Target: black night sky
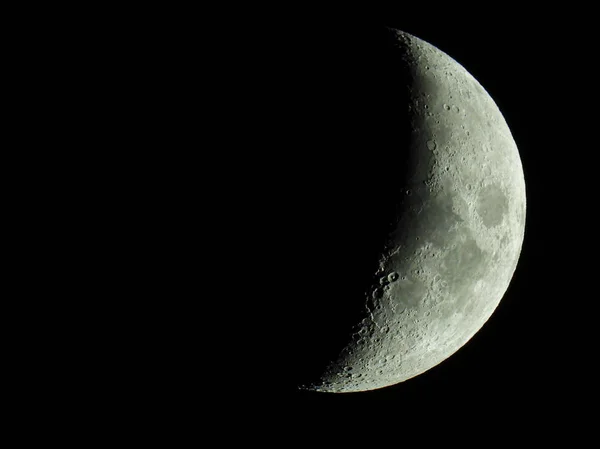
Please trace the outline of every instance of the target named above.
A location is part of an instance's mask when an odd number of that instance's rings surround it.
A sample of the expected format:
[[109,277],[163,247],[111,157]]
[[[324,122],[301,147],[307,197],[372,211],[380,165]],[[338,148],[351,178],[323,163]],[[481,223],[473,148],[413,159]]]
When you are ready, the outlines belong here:
[[[566,2],[509,5],[497,2],[427,2],[418,0],[375,11],[348,5],[334,9],[276,2],[261,7],[254,2],[206,4],[153,3],[62,8],[59,21],[29,4],[23,22],[37,14],[46,27],[35,33],[18,24],[7,32],[7,48],[22,55],[6,69],[24,78],[23,85],[6,84],[7,92],[23,99],[21,109],[6,108],[26,130],[17,147],[30,165],[47,175],[32,183],[29,175],[7,183],[50,199],[40,211],[28,195],[17,213],[35,211],[22,236],[6,233],[7,241],[23,248],[21,257],[7,261],[24,274],[18,301],[24,314],[9,315],[7,371],[23,378],[23,384],[6,382],[8,395],[17,397],[18,408],[9,403],[7,414],[19,423],[19,437],[108,438],[122,442],[121,431],[135,441],[164,432],[170,447],[201,446],[243,448],[352,448],[357,437],[368,441],[359,447],[430,448],[434,438],[446,447],[471,441],[479,447],[494,447],[501,435],[511,438],[510,447],[586,447],[598,439],[598,292],[600,103],[598,13]],[[378,47],[384,27],[399,28],[435,46],[463,65],[492,97],[505,118],[519,150],[524,171],[527,200],[525,236],[520,258],[508,290],[489,320],[466,345],[436,367],[402,383],[372,391],[336,394],[299,391],[297,382],[312,376],[345,346],[375,272],[387,236],[403,203],[409,163],[397,164],[410,133],[405,102],[408,89],[398,89],[388,47]],[[24,39],[46,56],[18,47]],[[27,296],[29,285],[42,286],[41,294]],[[39,136],[41,143],[27,148],[28,135]],[[522,428],[534,438],[531,442],[520,440]],[[568,438],[567,445],[554,437],[560,432]],[[585,445],[575,440],[594,432]]]
[[[507,292],[493,316],[473,339],[449,359],[424,374],[398,385],[365,393],[337,394],[273,391],[272,396],[281,407],[310,412],[340,405],[358,409],[378,405],[406,410],[475,410],[496,411],[508,408],[516,414],[563,415],[557,410],[558,404],[578,402],[582,394],[574,392],[585,384],[591,369],[589,356],[582,356],[582,344],[587,345],[589,329],[581,323],[595,294],[586,292],[584,279],[592,268],[582,259],[587,243],[583,237],[591,228],[589,207],[582,203],[583,197],[575,193],[591,180],[573,173],[586,170],[597,147],[590,125],[591,115],[585,98],[595,76],[590,73],[592,63],[586,57],[592,32],[575,17],[560,18],[557,11],[545,18],[513,12],[497,15],[489,11],[486,20],[473,20],[470,15],[445,19],[442,13],[433,20],[401,13],[384,14],[373,22],[406,31],[438,47],[462,64],[488,91],[503,113],[519,149],[524,168],[528,204],[525,240],[517,269]],[[372,27],[359,22],[344,23],[346,31]]]
[[[170,81],[153,83],[164,86],[166,102],[176,97],[176,107],[163,108],[173,123],[165,141],[189,131],[189,153],[174,162],[165,179],[177,187],[182,178],[187,184],[165,200],[167,213],[160,216],[177,230],[168,234],[184,256],[168,259],[176,281],[186,299],[174,306],[169,323],[157,333],[157,341],[172,333],[173,346],[161,343],[166,360],[158,370],[177,380],[163,386],[167,397],[173,384],[183,411],[186,406],[236,422],[258,420],[268,433],[278,426],[325,422],[316,417],[341,408],[351,413],[372,415],[390,410],[398,420],[427,415],[435,422],[451,416],[495,415],[506,427],[534,416],[546,422],[565,420],[591,400],[598,325],[593,323],[597,299],[597,220],[598,84],[596,23],[591,24],[590,12],[546,9],[529,13],[508,7],[498,10],[485,3],[472,11],[408,10],[403,7],[385,11],[324,14],[320,11],[250,11],[186,20],[177,12],[148,48],[148,66]],[[361,70],[344,72],[344,67],[353,67],[355,51],[367,60],[373,56],[360,45],[384,25],[406,31],[441,49],[465,67],[483,86],[501,109],[519,149],[525,176],[527,203],[525,238],[517,269],[507,292],[492,317],[464,347],[440,365],[406,382],[370,392],[337,394],[299,392],[293,386],[299,370],[308,369],[310,355],[299,350],[305,342],[316,347],[330,317],[339,318],[337,304],[318,308],[334,292],[344,297],[371,267],[345,263],[364,251],[372,261],[374,248],[352,246],[353,226],[372,226],[389,204],[386,188],[379,197],[361,187],[391,168],[385,152],[376,149],[389,135],[385,115],[369,115],[371,100],[360,92]],[[358,129],[365,119],[371,132],[347,132]],[[207,223],[219,229],[203,233],[197,230]],[[218,256],[207,256],[207,248],[216,243]],[[157,316],[169,301],[157,299]],[[204,405],[205,399],[214,394],[216,405]],[[157,48],[165,62],[155,64]],[[333,49],[346,49],[332,59]],[[373,81],[365,68],[366,85]],[[157,192],[167,184],[161,178]]]

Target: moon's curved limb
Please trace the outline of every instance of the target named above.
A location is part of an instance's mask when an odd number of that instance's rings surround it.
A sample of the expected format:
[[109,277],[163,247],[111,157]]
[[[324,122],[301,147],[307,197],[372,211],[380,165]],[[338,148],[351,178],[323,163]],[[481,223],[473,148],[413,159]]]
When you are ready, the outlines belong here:
[[303,389],[330,392],[349,392],[376,389],[402,382],[426,371],[449,357],[466,343],[488,320],[506,291],[517,264],[524,236],[526,203],[523,171],[517,147],[505,120],[489,94],[460,64],[435,47],[409,34],[396,30],[390,30],[395,39],[398,58],[403,58],[410,71],[410,105],[398,105],[409,108],[411,123],[410,149],[411,161],[410,175],[406,185],[399,186],[400,212],[396,229],[390,236],[380,259],[377,280],[365,294],[364,318],[355,327],[351,341],[329,365],[318,382],[302,386]]

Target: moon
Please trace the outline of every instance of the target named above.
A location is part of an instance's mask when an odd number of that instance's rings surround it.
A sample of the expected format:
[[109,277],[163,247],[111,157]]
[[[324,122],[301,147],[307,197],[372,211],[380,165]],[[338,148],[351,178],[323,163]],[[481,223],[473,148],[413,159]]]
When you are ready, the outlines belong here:
[[406,102],[396,106],[404,109],[408,122],[397,126],[410,126],[406,139],[398,141],[398,151],[404,151],[408,156],[404,174],[396,185],[396,219],[383,244],[369,286],[362,293],[362,312],[343,347],[326,365],[317,379],[300,385],[301,390],[338,393],[366,391],[390,386],[418,376],[450,357],[476,334],[491,316],[506,292],[517,265],[523,242],[526,216],[526,200],[524,174],[517,146],[502,114],[492,98],[481,85],[463,66],[439,49],[408,33],[388,28],[392,50],[389,55],[405,68],[406,77],[401,87],[406,94]]

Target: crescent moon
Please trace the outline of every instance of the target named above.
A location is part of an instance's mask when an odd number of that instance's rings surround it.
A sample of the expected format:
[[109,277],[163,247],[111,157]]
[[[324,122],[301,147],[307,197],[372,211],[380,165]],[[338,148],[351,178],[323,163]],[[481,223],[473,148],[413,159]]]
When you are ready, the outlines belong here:
[[425,372],[448,358],[472,338],[488,320],[505,294],[517,265],[524,237],[526,213],[525,181],[519,153],[506,121],[492,98],[481,85],[463,66],[439,49],[416,37],[398,30],[390,29],[395,55],[404,64],[410,81],[403,86],[408,93],[407,115],[410,120],[410,136],[406,142],[410,159],[407,181],[398,186],[398,218],[381,253],[372,284],[364,293],[364,308],[361,319],[353,328],[350,340],[325,368],[318,379],[301,385],[299,389],[326,392],[356,392],[382,388],[408,380]]

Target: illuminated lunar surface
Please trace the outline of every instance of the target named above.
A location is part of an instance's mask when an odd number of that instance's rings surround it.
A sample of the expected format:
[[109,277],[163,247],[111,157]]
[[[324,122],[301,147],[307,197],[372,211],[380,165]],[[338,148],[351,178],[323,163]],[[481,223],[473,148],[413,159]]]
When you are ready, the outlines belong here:
[[303,384],[300,389],[328,392],[354,392],[376,389],[402,382],[426,371],[448,358],[474,336],[488,320],[505,294],[516,267],[523,242],[526,211],[525,183],[518,149],[505,120],[494,101],[481,85],[458,63],[439,49],[409,34],[395,30],[389,30],[395,43],[393,54],[400,58],[409,71],[407,88],[409,104],[397,105],[407,109],[410,122],[410,137],[407,142],[410,161],[407,181],[398,187],[398,221],[382,250],[374,282],[364,293],[364,308],[361,319],[354,325],[350,341],[329,364],[317,381]]

